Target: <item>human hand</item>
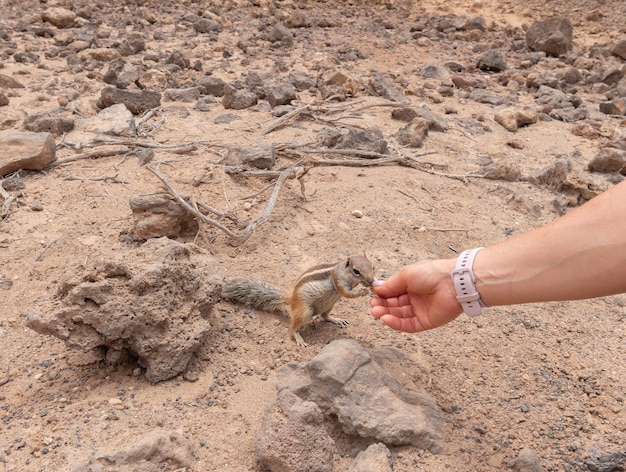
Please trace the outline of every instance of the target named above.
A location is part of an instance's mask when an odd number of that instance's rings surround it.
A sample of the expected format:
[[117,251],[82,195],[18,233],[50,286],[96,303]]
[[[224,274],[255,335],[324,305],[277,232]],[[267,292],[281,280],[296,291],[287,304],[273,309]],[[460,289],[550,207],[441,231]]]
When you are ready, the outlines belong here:
[[393,329],[410,333],[423,331],[441,326],[453,320],[462,312],[462,308],[456,297],[450,274],[455,266],[455,259],[448,260],[421,261],[405,267],[397,274],[384,281],[374,281],[372,291],[376,296],[370,299],[370,314]]

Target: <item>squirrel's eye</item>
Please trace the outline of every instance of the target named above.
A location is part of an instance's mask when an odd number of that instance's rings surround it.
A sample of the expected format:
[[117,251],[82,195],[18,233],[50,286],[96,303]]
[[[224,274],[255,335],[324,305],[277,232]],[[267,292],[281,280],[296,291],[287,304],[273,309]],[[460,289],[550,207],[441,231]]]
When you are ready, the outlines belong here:
[[356,268],[353,268],[353,270],[354,274],[358,276],[360,275],[360,271]]

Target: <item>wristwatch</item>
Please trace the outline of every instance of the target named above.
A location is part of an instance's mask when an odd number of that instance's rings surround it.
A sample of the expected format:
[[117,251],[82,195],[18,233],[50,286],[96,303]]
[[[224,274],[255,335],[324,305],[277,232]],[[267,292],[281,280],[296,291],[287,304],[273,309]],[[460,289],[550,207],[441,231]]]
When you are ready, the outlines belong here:
[[481,297],[476,288],[474,275],[472,269],[474,260],[478,252],[484,248],[481,247],[463,251],[457,259],[455,268],[451,273],[452,280],[456,293],[456,297],[463,309],[465,313],[471,317],[475,317],[482,314],[482,307],[486,305],[482,302]]

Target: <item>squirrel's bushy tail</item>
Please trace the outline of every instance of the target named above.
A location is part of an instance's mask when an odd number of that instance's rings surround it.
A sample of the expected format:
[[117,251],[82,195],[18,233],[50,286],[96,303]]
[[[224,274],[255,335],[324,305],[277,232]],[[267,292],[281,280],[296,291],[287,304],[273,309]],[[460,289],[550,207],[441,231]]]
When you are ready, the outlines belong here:
[[269,283],[264,281],[253,279],[224,279],[222,286],[222,298],[229,301],[259,310],[271,313],[286,313],[286,301],[281,291]]

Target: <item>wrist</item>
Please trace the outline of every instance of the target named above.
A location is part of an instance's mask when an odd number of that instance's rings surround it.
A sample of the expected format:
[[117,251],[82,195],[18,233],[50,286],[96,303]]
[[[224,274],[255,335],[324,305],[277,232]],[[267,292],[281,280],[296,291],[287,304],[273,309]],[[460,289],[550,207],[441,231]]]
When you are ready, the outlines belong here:
[[463,251],[456,260],[454,269],[450,273],[450,277],[452,281],[456,298],[463,310],[468,316],[475,317],[482,314],[482,308],[487,306],[482,300],[476,285],[476,278],[473,271],[474,261],[478,254],[483,248],[481,247]]

